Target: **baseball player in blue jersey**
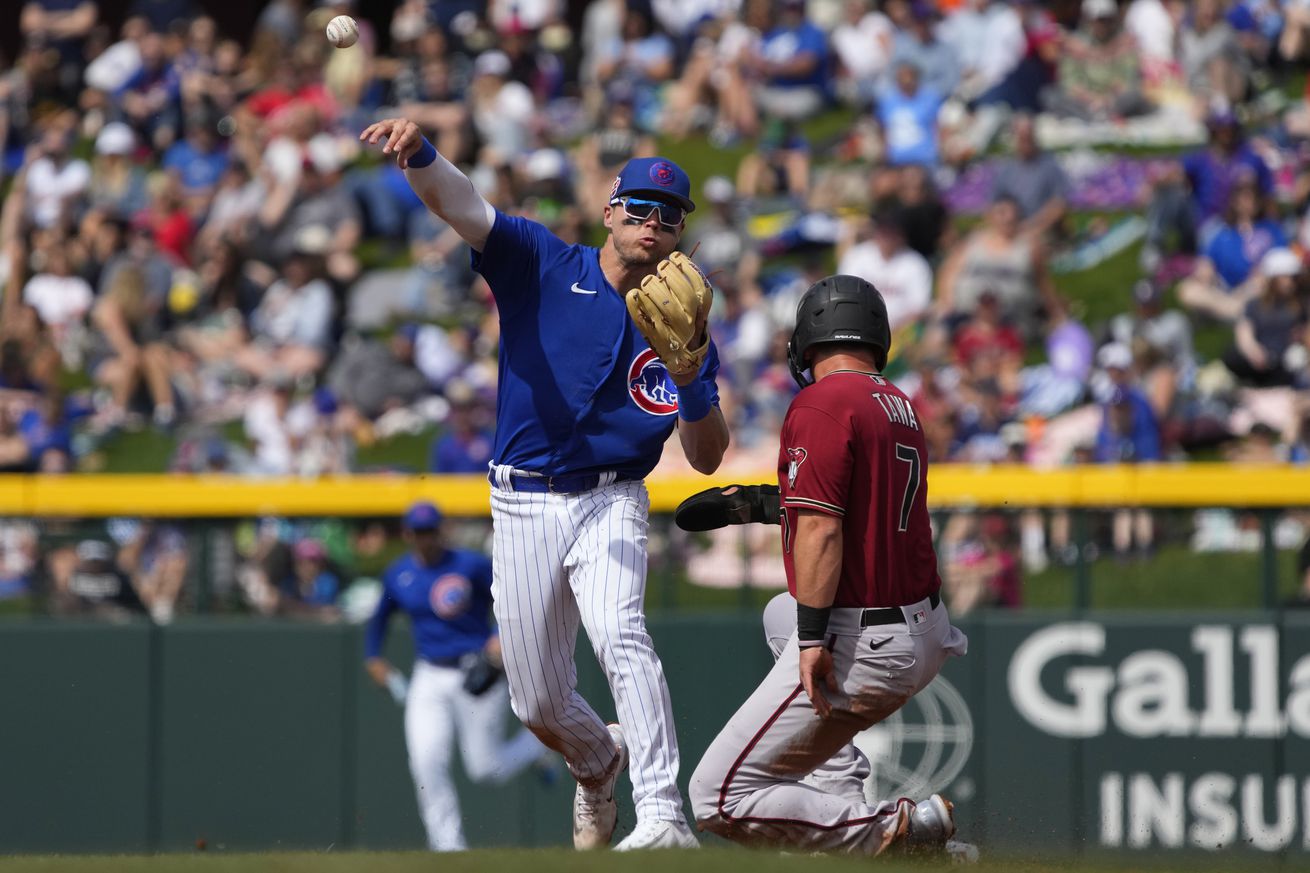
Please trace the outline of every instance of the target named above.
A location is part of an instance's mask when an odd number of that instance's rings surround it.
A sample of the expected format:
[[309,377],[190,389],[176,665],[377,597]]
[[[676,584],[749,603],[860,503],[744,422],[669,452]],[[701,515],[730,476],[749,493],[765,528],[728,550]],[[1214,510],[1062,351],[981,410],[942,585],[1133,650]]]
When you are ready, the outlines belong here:
[[[716,470],[728,445],[728,429],[718,406],[718,358],[705,325],[709,307],[708,285],[675,250],[693,205],[687,174],[664,157],[633,159],[620,172],[602,212],[608,236],[601,248],[566,244],[538,223],[500,213],[405,119],[388,119],[364,129],[361,139],[394,156],[417,195],[473,248],[473,265],[488,281],[498,306],[501,334],[495,451],[491,466],[495,608],[514,713],[548,746],[562,753],[579,785],[574,800],[574,843],[579,849],[608,846],[617,822],[613,791],[618,772],[630,762],[638,826],[617,848],[695,847],[676,782],[679,759],[668,689],[643,616],[649,500],[642,479],[654,468],[673,429],[690,464],[704,474]],[[576,690],[575,641],[579,625],[585,628],[614,697],[620,724],[608,727]]]
[[394,689],[399,673],[380,655],[390,616],[399,609],[409,615],[417,656],[405,700],[405,732],[410,767],[430,848],[436,851],[466,850],[458,801],[449,773],[453,740],[457,734],[466,773],[472,781],[502,783],[548,754],[534,734],[522,729],[511,740],[504,739],[508,692],[498,675],[486,665],[500,661],[500,643],[491,626],[491,561],[477,552],[445,547],[440,531],[442,515],[431,503],[420,502],[409,508],[404,517],[405,536],[412,549],[389,566],[383,574],[384,592],[366,630],[366,668],[372,679],[384,688]]

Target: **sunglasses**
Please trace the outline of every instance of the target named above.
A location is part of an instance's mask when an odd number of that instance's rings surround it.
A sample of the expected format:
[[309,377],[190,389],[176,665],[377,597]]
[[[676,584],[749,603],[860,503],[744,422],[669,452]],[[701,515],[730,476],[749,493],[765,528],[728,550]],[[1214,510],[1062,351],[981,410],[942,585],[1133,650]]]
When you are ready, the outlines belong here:
[[686,211],[680,206],[659,201],[629,197],[617,199],[614,203],[622,206],[623,211],[627,218],[637,222],[643,223],[649,219],[653,213],[658,213],[658,220],[661,225],[671,228],[679,228],[685,219]]

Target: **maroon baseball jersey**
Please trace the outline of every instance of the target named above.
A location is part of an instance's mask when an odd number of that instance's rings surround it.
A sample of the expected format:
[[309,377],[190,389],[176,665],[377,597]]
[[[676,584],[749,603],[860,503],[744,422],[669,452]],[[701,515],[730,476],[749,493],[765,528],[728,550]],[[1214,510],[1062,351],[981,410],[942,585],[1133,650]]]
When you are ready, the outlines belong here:
[[816,510],[843,519],[843,561],[834,607],[896,607],[913,603],[939,591],[940,583],[926,503],[927,453],[921,424],[907,396],[882,376],[840,369],[801,391],[792,401],[783,425],[778,468],[783,507],[782,530],[785,566],[790,591],[796,593],[793,542],[798,509]]

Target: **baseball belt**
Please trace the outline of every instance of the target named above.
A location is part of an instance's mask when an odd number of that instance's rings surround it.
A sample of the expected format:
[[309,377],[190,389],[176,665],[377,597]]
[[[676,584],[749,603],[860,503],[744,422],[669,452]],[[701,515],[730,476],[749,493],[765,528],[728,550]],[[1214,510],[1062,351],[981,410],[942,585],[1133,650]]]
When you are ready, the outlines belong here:
[[[901,607],[888,607],[886,608],[873,608],[865,609],[861,616],[860,627],[864,627],[888,625],[897,623],[904,624],[906,620]],[[931,608],[935,609],[940,603],[940,597],[938,593],[933,593],[928,598]]]

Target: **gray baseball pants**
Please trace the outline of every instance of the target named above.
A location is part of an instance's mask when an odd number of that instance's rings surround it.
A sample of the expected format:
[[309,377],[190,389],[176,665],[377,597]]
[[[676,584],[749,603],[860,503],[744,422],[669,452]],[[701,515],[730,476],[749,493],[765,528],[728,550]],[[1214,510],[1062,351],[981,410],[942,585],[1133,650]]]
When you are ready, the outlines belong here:
[[895,799],[870,805],[863,800],[862,784],[868,765],[850,745],[855,735],[893,714],[937,675],[946,658],[967,652],[967,637],[950,623],[945,606],[932,607],[927,599],[901,608],[906,622],[861,628],[861,609],[833,609],[829,627],[838,691],[824,690],[833,708],[827,719],[817,716],[799,681],[799,651],[794,630],[794,607],[775,599],[766,610],[766,636],[773,647],[786,623],[792,625],[774,667],[710,745],[692,777],[689,793],[698,826],[740,843],[875,855],[894,839]]

